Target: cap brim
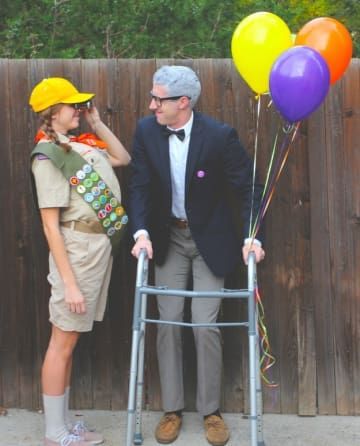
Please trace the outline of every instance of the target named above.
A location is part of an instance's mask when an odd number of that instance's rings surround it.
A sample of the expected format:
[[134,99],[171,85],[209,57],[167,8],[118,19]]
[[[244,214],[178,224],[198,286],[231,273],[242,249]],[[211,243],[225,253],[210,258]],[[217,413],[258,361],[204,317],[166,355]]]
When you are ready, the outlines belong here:
[[73,95],[61,101],[62,103],[69,104],[74,104],[79,103],[86,102],[92,99],[95,95],[96,94],[88,93],[80,93]]

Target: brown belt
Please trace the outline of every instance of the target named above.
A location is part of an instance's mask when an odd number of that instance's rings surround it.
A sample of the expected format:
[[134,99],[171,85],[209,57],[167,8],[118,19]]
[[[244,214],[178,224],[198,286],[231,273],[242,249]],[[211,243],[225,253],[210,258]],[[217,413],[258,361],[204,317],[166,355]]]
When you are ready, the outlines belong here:
[[74,221],[60,222],[60,225],[67,228],[80,232],[94,234],[94,233],[99,234],[104,234],[104,231],[100,222],[96,220],[92,220],[90,221]]
[[171,224],[179,229],[186,229],[189,227],[188,222],[187,220],[181,219],[174,217],[172,217],[171,220]]

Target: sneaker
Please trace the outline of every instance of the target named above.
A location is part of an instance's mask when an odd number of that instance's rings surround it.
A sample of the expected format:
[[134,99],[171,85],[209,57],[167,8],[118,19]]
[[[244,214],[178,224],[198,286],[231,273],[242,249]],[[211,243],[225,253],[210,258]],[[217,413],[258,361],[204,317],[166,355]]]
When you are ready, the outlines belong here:
[[155,433],[155,437],[158,443],[164,444],[168,444],[174,442],[178,437],[182,422],[182,417],[177,414],[178,413],[172,412],[166,412],[162,417],[156,428]]
[[83,421],[81,420],[76,423],[71,430],[72,434],[79,436],[84,440],[94,445],[103,444],[104,440],[103,436],[99,433],[91,430],[87,427]]
[[221,416],[213,415],[206,416],[204,420],[204,425],[206,434],[206,438],[209,443],[214,446],[224,446],[229,439],[230,435],[228,427],[224,421]]
[[47,438],[45,438],[44,442],[44,446],[89,446],[92,444],[84,440],[79,436],[68,433],[60,442],[56,442],[51,440]]

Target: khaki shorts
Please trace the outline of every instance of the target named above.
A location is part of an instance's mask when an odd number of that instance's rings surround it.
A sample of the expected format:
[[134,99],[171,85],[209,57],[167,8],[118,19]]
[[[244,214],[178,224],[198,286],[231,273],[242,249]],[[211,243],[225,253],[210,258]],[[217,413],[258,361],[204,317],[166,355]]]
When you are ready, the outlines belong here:
[[61,230],[64,238],[67,251],[78,285],[85,298],[86,304],[86,313],[80,314],[71,312],[65,302],[64,297],[64,286],[51,253],[49,256],[49,271],[48,280],[51,286],[51,295],[49,303],[50,321],[54,325],[64,331],[73,331],[82,332],[91,331],[93,326],[93,321],[102,321],[105,311],[113,259],[111,255],[111,244],[108,238],[105,234],[89,234],[62,227]]

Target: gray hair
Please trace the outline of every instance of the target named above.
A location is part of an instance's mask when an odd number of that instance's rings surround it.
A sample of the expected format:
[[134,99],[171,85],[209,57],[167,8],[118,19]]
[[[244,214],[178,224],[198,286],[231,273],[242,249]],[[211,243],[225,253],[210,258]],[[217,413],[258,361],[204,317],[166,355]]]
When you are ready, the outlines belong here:
[[170,66],[166,65],[158,69],[153,76],[153,83],[160,85],[165,87],[169,96],[188,96],[190,99],[190,105],[192,109],[194,107],[201,93],[201,86],[200,81],[195,72],[191,68],[184,66]]

